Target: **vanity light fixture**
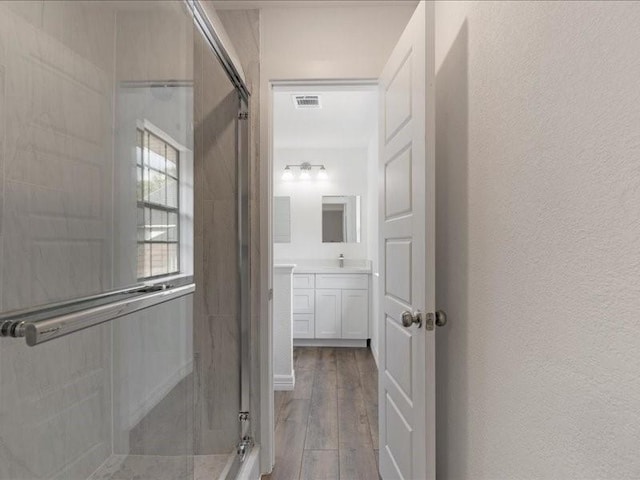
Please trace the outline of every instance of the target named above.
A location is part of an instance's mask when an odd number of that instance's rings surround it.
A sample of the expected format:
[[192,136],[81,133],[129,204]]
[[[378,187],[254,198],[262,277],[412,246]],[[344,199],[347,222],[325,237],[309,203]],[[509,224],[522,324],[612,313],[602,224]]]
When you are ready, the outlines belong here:
[[302,169],[300,173],[299,179],[302,180],[309,180],[311,177],[309,171],[305,169]]
[[326,180],[328,179],[328,175],[325,167],[322,165],[319,170],[317,177],[318,180]]
[[286,165],[283,172],[282,177],[283,180],[292,180],[294,177],[292,170],[292,168],[300,168],[300,173],[298,178],[301,180],[310,180],[313,167],[319,169],[317,176],[317,179],[322,180],[328,179],[327,171],[324,165],[313,165],[307,162],[305,162],[301,164],[296,164]]
[[292,172],[289,166],[287,165],[284,170],[283,174],[282,175],[282,180],[288,181],[293,180],[294,177]]

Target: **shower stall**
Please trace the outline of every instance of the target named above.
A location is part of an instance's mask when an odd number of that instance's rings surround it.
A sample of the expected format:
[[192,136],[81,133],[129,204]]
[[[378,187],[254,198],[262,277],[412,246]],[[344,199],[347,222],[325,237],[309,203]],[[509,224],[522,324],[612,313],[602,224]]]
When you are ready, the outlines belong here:
[[236,478],[251,451],[257,423],[248,409],[253,395],[250,362],[252,345],[249,308],[248,183],[248,92],[243,73],[216,16],[198,1],[0,1],[0,480],[72,479],[159,480]]

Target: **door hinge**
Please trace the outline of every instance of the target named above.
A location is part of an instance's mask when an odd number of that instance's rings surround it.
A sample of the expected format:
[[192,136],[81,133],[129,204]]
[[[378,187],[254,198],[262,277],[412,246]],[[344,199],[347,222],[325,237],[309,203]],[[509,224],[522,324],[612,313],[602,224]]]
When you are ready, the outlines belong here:
[[238,119],[243,120],[244,120],[248,119],[249,112],[240,112],[238,115]]
[[240,411],[238,415],[239,421],[244,422],[249,420],[250,416],[248,411]]
[[273,288],[270,288],[268,292],[268,300],[273,300]]

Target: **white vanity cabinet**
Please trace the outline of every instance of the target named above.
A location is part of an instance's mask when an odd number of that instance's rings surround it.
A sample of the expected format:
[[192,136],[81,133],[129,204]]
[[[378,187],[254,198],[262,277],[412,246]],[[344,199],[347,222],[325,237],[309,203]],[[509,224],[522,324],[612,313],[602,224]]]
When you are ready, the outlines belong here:
[[368,338],[368,306],[369,302],[368,295],[368,290],[345,289],[341,291],[341,313],[342,320],[341,324],[342,338],[349,339],[357,339]]
[[316,289],[316,307],[315,338],[324,339],[334,339],[341,338],[342,309],[341,308],[341,290],[337,289]]
[[368,338],[369,310],[369,274],[335,273],[293,274],[293,339],[309,340],[306,342],[296,342],[297,344],[320,345],[347,345],[344,340],[359,341],[365,344]]

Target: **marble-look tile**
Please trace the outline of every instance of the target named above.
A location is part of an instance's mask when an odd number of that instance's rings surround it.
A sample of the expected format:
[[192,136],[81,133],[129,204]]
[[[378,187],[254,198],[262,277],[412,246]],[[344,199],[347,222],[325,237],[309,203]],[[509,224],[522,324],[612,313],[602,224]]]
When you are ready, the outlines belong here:
[[[148,9],[135,10],[125,9],[117,12],[117,35],[116,39],[118,55],[116,59],[117,80],[124,80],[175,79],[186,80],[192,78],[193,68],[193,22],[182,10],[179,4],[165,1],[162,6],[157,3]],[[133,44],[137,48],[130,48]]]
[[229,463],[233,461],[235,455],[233,454],[209,455],[198,455],[194,456],[194,469],[193,480],[218,480],[229,464]]
[[[197,377],[196,412],[196,452],[206,454],[228,451],[237,442],[238,434],[237,412],[239,408],[239,340],[237,256],[237,197],[236,120],[239,104],[235,93],[220,66],[200,40],[196,37],[195,58],[195,157],[196,161],[195,210],[196,225],[195,252],[195,281],[203,287],[195,294],[196,368]],[[259,315],[251,314],[251,363],[256,373],[252,378],[251,412],[257,412],[259,405],[259,357],[258,353]],[[259,231],[253,227],[260,223],[254,208],[250,231],[251,292],[254,298],[259,298],[258,254]],[[233,34],[242,37],[259,38],[257,12],[250,15],[254,22],[244,22]],[[257,65],[259,57],[255,48],[249,52],[255,65],[253,79],[258,84]],[[255,432],[260,419],[254,413],[252,419]],[[241,60],[246,59],[245,48],[241,48]],[[257,158],[254,150],[251,159],[254,164]],[[217,86],[213,90],[206,86],[212,84]],[[253,300],[250,305],[258,305],[258,301]],[[253,135],[257,137],[257,123]]]
[[224,454],[226,455],[170,456],[142,455],[113,455],[102,464],[87,480],[218,480],[230,461],[234,459],[232,454]]
[[[3,9],[0,18],[0,42],[5,48],[3,115],[13,119],[4,126],[4,202],[3,229],[12,233],[4,246],[3,283],[14,287],[15,291],[5,291],[5,308],[18,308],[97,292],[110,287],[110,240],[108,230],[110,220],[112,155],[111,150],[111,74],[97,66],[94,57],[79,55],[69,46],[73,39],[60,32],[54,33],[34,28],[18,16]],[[85,5],[78,3],[75,7],[68,5],[56,12],[61,22],[85,18]]]
[[30,1],[18,0],[6,0],[2,2],[4,7],[10,10],[27,22],[39,28],[42,26],[42,13],[44,0],[34,0]]
[[189,374],[176,385],[129,433],[129,453],[133,455],[176,455],[191,454],[193,450],[193,375]]
[[[2,235],[4,226],[4,187],[5,177],[4,170],[5,148],[5,127],[6,115],[5,92],[5,69],[1,62],[0,65],[0,236]],[[2,311],[2,304],[0,299],[0,311]],[[1,292],[1,284],[0,286],[0,294]],[[1,250],[0,252],[0,259],[1,257]],[[2,283],[0,279],[0,284]]]
[[106,459],[103,464],[98,467],[86,480],[109,480],[115,472],[121,470],[123,463],[127,460],[128,456],[126,455],[112,455]]
[[114,452],[118,454],[139,454],[172,455],[192,453],[193,415],[193,353],[192,298],[187,296],[120,318],[111,323],[113,327],[113,408]]
[[46,34],[60,42],[80,56],[89,59],[100,68],[113,73],[114,69],[113,41],[104,41],[114,38],[115,23],[113,9],[107,4],[101,5],[91,1],[69,2],[52,2],[45,0],[41,3],[42,15],[42,29]]
[[107,461],[95,472],[90,476],[88,480],[193,480],[194,464],[193,456],[189,455],[181,456],[128,455],[130,456],[114,456]]
[[[260,224],[261,220],[260,203],[260,160],[259,156],[260,70],[260,14],[258,9],[250,10],[229,10],[217,12],[233,43],[245,73],[251,96],[249,100],[249,166],[248,170],[249,182],[249,273],[251,336],[250,340],[252,381],[251,382],[251,412],[258,412],[260,407],[260,360],[259,355],[260,321],[262,317],[261,250],[261,237]],[[253,414],[252,426],[257,439],[260,434],[259,415]]]
[[235,446],[240,436],[237,414],[240,403],[239,393],[240,389],[239,327],[237,317],[230,315],[208,316],[206,323],[196,324],[198,331],[195,341],[196,359],[196,417],[195,426],[196,454],[219,454],[231,451]]
[[[103,7],[89,8],[87,3],[68,2],[56,9],[52,2],[1,2],[0,8],[0,200],[2,311],[95,292],[110,287],[110,220],[112,152],[112,72],[113,42],[103,42],[104,38],[113,38],[113,19],[102,15]],[[0,350],[0,480],[35,479],[84,480],[111,452],[111,326],[103,325],[32,348],[19,341],[3,341]]]
[[0,476],[3,480],[22,478],[36,479],[59,477],[70,480],[86,478],[109,454],[111,448],[110,361],[110,326],[104,325],[31,348],[20,342],[3,343],[0,349],[0,375],[3,383],[0,389]]

